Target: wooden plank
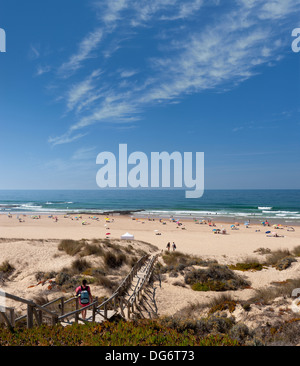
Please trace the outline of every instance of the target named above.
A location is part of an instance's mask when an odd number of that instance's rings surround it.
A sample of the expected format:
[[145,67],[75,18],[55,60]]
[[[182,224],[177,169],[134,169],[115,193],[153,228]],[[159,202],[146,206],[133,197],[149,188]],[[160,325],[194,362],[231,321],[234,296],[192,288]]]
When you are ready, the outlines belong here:
[[34,302],[31,300],[27,300],[16,296],[2,291],[0,291],[0,296],[3,296],[9,299],[10,299],[24,303],[28,305],[34,305]]

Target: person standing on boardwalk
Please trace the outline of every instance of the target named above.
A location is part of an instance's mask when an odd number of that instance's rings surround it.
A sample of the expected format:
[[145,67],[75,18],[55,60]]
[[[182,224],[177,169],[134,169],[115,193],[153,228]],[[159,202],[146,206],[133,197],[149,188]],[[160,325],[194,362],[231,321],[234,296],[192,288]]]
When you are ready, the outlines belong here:
[[[92,296],[90,288],[87,284],[87,282],[85,279],[82,281],[82,285],[77,287],[76,290],[76,296],[77,296],[81,297],[79,299],[80,304],[83,308],[89,305],[92,301]],[[83,309],[82,312],[82,317],[85,321],[86,315],[86,309]]]

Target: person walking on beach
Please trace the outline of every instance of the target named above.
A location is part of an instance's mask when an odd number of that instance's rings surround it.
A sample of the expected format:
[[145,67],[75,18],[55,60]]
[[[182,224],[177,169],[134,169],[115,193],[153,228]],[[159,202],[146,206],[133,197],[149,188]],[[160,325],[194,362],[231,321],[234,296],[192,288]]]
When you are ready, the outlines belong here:
[[177,250],[176,249],[176,245],[175,242],[173,242],[172,247],[173,251]]
[[169,252],[170,250],[170,243],[169,241],[166,247]]
[[[76,291],[76,296],[79,296],[79,300],[80,304],[83,308],[89,305],[92,300],[92,296],[90,288],[87,284],[87,282],[85,279],[82,281],[82,285],[77,287],[75,293]],[[82,312],[82,318],[85,319],[86,317],[86,309],[83,309]]]

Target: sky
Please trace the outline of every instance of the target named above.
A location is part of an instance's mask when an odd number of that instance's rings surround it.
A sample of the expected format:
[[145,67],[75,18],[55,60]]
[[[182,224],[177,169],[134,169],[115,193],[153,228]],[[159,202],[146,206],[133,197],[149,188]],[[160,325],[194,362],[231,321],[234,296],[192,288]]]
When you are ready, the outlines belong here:
[[119,144],[128,144],[128,153],[141,151],[150,156],[151,152],[204,152],[205,170],[205,189],[300,189],[300,54],[292,51],[292,30],[300,27],[300,0],[81,0],[27,0],[2,0],[0,6],[0,27],[6,32],[6,53],[0,53],[0,189],[97,189],[96,176],[99,167],[96,163],[96,156],[103,151],[113,152],[117,158]]

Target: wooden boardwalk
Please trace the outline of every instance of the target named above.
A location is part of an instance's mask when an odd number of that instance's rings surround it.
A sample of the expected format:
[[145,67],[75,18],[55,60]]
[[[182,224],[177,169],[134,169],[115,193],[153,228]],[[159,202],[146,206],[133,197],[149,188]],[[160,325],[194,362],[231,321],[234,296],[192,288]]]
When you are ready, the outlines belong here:
[[15,316],[14,308],[0,307],[0,317],[4,320],[8,327],[13,328],[17,322],[26,320],[28,329],[36,325],[40,325],[45,322],[53,325],[59,323],[64,326],[71,325],[72,323],[101,322],[108,320],[117,315],[125,319],[130,319],[136,310],[153,272],[154,266],[159,254],[154,255],[146,255],[138,261],[110,298],[99,304],[97,297],[90,305],[85,307],[87,311],[86,319],[84,321],[81,317],[82,308],[79,305],[79,300],[76,296],[66,300],[63,296],[43,305],[39,305],[30,300],[24,299],[8,293],[0,291],[0,295],[9,299],[27,304],[27,313],[17,318]]

